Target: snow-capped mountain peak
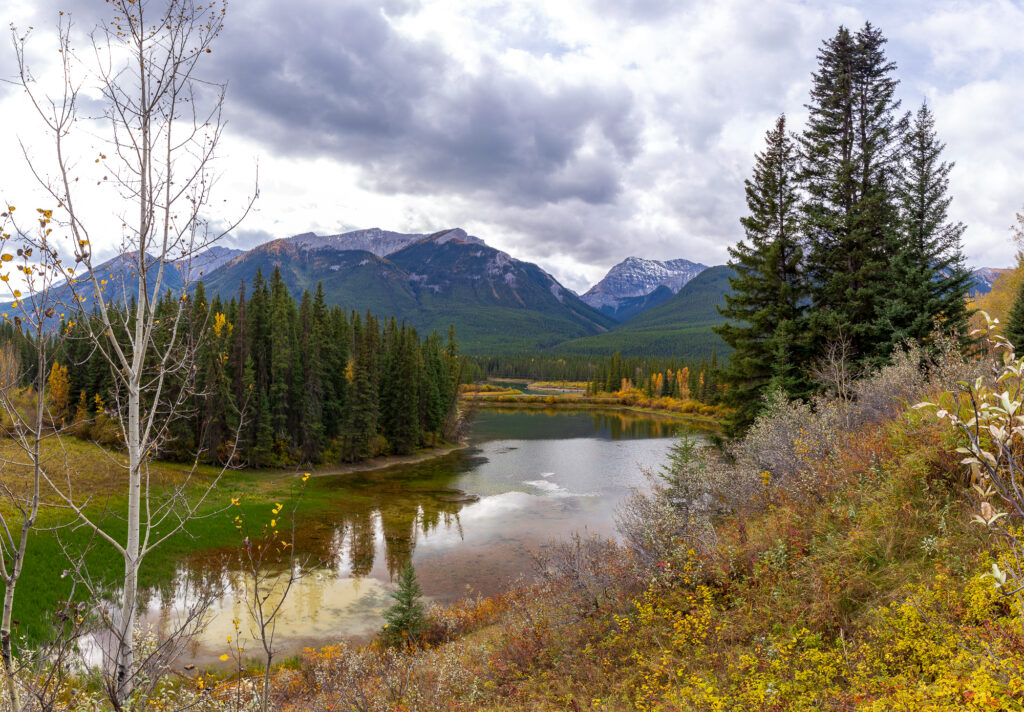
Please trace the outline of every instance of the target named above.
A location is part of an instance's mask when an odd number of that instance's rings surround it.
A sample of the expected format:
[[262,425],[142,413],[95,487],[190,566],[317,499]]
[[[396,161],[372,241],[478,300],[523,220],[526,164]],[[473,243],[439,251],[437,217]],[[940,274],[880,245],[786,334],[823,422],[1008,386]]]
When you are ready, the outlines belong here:
[[666,286],[674,293],[678,292],[686,283],[706,268],[705,264],[695,263],[685,259],[677,259],[662,261],[630,256],[610,269],[605,277],[582,296],[584,302],[609,314],[617,310],[620,300],[642,297],[651,293],[660,286]]

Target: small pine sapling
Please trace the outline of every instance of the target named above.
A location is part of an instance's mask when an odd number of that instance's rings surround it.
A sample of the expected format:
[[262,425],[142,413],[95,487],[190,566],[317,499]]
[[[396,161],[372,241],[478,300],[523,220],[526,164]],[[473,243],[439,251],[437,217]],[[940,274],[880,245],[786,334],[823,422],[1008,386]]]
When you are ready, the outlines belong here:
[[427,623],[422,597],[422,593],[414,569],[410,561],[399,575],[398,588],[389,595],[395,602],[383,613],[386,622],[382,636],[385,642],[391,645],[408,644],[414,643],[423,633]]

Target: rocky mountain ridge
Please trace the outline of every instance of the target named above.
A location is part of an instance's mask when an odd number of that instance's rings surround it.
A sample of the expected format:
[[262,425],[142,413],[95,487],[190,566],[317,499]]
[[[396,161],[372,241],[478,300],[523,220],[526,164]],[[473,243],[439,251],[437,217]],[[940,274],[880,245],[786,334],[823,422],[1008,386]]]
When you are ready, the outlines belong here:
[[611,268],[604,278],[582,295],[582,301],[622,322],[640,312],[635,309],[636,299],[649,296],[660,287],[666,287],[675,295],[688,282],[708,267],[704,264],[692,262],[683,258],[663,261],[631,256]]

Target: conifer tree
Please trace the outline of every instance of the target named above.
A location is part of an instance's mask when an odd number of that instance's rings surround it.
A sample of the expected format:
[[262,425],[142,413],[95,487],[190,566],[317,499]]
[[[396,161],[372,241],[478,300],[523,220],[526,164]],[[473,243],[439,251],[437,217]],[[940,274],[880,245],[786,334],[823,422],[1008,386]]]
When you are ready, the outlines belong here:
[[729,250],[734,277],[730,277],[731,294],[725,296],[725,306],[718,310],[729,321],[714,330],[734,349],[724,376],[729,385],[724,399],[735,410],[728,423],[728,430],[736,435],[750,424],[763,405],[763,396],[769,387],[781,387],[794,397],[804,396],[809,388],[806,378],[791,367],[806,359],[808,350],[805,328],[806,281],[802,272],[803,252],[801,244],[796,172],[798,167],[796,147],[787,133],[785,116],[780,116],[773,129],[766,133],[766,149],[755,158],[753,177],[745,182],[749,214],[741,220],[746,237]]
[[855,34],[842,26],[834,37],[825,42],[819,54],[819,69],[813,76],[808,124],[800,139],[802,154],[802,183],[807,196],[804,206],[808,272],[813,304],[810,323],[815,343],[822,347],[840,337],[848,340],[859,363],[888,357],[888,334],[880,315],[892,297],[893,281],[887,270],[901,250],[897,207],[892,180],[898,169],[899,149],[906,121],[897,114],[900,104],[895,98],[895,64],[884,56],[885,37],[869,23]]
[[1013,344],[1018,354],[1024,353],[1024,279],[1022,281],[1007,320],[1003,335]]
[[961,240],[965,227],[962,223],[949,223],[948,210],[951,200],[947,193],[950,173],[953,164],[942,161],[943,144],[936,137],[934,117],[926,103],[921,105],[904,140],[904,166],[897,183],[900,212],[900,230],[903,247],[893,265],[892,281],[897,288],[883,314],[883,327],[890,335],[888,351],[905,340],[924,342],[937,327],[966,339],[968,313],[966,295],[970,288],[972,277],[965,265]]
[[287,441],[289,432],[290,398],[292,391],[292,370],[294,354],[294,321],[292,313],[294,305],[278,268],[276,266],[271,278],[270,295],[270,349],[270,383],[268,393],[272,419],[272,427],[275,439],[282,442]]
[[375,356],[372,352],[376,344],[374,332],[377,328],[376,323],[368,314],[365,325],[357,314],[354,319],[353,325],[354,357],[348,432],[350,460],[370,455],[370,444],[377,432],[379,421],[379,398],[375,375]]
[[392,645],[414,643],[422,633],[426,625],[426,617],[422,599],[422,592],[417,580],[415,571],[410,561],[402,570],[399,578],[397,590],[389,594],[395,603],[383,613],[386,623],[384,630],[384,639]]
[[324,440],[323,413],[324,393],[322,360],[323,342],[322,325],[317,316],[311,296],[308,291],[304,292],[299,310],[299,344],[300,367],[302,386],[302,414],[300,422],[302,457],[305,462],[315,462],[319,460]]
[[420,391],[423,378],[423,366],[421,358],[419,341],[416,331],[410,327],[403,325],[399,335],[399,346],[397,375],[398,379],[396,418],[394,423],[393,444],[395,451],[400,454],[409,454],[420,444]]

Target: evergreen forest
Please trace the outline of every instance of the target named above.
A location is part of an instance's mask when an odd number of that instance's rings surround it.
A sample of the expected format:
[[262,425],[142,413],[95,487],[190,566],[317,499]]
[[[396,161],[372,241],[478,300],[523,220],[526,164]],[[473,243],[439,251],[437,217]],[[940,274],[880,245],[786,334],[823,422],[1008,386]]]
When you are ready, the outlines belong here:
[[[160,458],[175,460],[199,459],[250,467],[349,462],[383,454],[407,454],[419,447],[441,443],[456,423],[453,414],[463,364],[452,329],[444,339],[436,333],[423,338],[407,324],[326,305],[321,288],[293,299],[276,269],[268,281],[258,272],[250,285],[241,284],[238,295],[226,303],[218,296],[208,301],[202,282],[187,298],[166,293],[155,307],[165,326],[153,339],[158,346],[172,328],[188,329],[180,354],[196,364],[189,372],[168,376],[162,399],[184,405],[181,417],[168,420]],[[51,421],[81,437],[116,446],[121,436],[107,410],[117,406],[119,395],[107,361],[96,353],[88,331],[97,329],[95,313],[88,321],[62,323],[52,345],[53,363],[47,375]],[[29,365],[34,345],[15,326],[8,324],[2,336]],[[174,324],[179,298],[186,302],[181,322]],[[29,369],[23,376],[26,383],[35,382],[37,375]],[[130,317],[117,320],[132,329]]]
[[886,40],[878,28],[868,23],[855,32],[843,26],[820,47],[817,70],[813,74],[806,127],[794,132],[783,114],[767,133],[765,148],[756,158],[752,176],[744,183],[748,213],[741,221],[745,237],[730,249],[731,288],[721,312],[728,321],[714,329],[734,350],[723,378],[730,384],[723,397],[735,411],[728,424],[733,435],[745,430],[764,406],[767,392],[779,389],[790,397],[805,398],[822,386],[814,373],[826,362],[856,371],[869,371],[886,363],[896,348],[908,343],[927,344],[934,334],[944,332],[964,341],[969,315],[965,298],[972,280],[962,253],[963,225],[949,218],[948,177],[953,164],[944,161],[931,107],[925,102],[914,112],[904,112],[897,96],[896,65],[885,54]]

